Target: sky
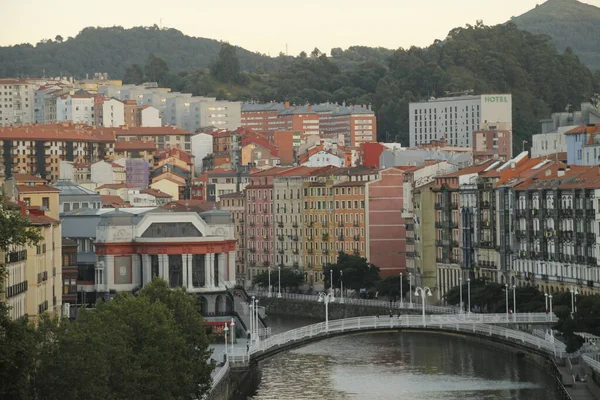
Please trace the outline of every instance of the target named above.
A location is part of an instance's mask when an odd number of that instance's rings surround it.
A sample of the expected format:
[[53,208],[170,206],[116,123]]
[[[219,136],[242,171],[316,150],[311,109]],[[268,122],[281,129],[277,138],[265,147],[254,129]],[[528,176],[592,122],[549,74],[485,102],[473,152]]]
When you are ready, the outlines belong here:
[[[97,2],[74,0],[0,0],[0,13],[3,17],[0,26],[0,46],[24,43],[36,43],[42,39],[53,39],[59,34],[65,38],[74,36],[86,26],[121,26],[125,27],[157,25],[177,29],[188,35],[226,41],[250,50],[275,56],[282,52],[295,56],[302,51],[310,52],[316,47],[328,53],[332,47],[346,48],[353,45],[393,48],[430,45],[435,39],[444,39],[451,29],[481,20],[487,25],[502,23],[527,11],[544,0],[344,0],[340,1],[308,0],[291,1],[279,0],[183,0],[170,1],[146,0],[104,0]],[[600,6],[600,0],[584,0],[589,4]]]

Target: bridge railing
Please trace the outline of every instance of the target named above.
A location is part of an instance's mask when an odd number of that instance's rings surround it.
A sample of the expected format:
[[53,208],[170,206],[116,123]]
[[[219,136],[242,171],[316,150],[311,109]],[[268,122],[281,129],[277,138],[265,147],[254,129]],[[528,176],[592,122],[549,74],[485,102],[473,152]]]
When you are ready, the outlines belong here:
[[[408,310],[422,310],[422,304],[416,301],[411,303],[407,302],[392,302],[380,300],[353,298],[347,298],[336,297],[336,302],[339,303],[356,305],[386,309],[391,309],[395,311],[399,309]],[[456,307],[449,307],[430,305],[426,305],[425,309],[427,313],[444,314],[452,314],[459,313],[460,309]],[[316,302],[318,299],[318,295],[313,295],[289,293],[281,293],[281,298],[302,301],[312,301]],[[260,291],[248,291],[248,295],[252,295],[266,297],[268,296],[268,291],[258,290]],[[278,294],[276,291],[271,291],[271,298],[277,298]]]
[[581,356],[583,361],[586,364],[595,371],[595,372],[600,373],[600,362],[595,359],[592,356],[585,354]]
[[[425,317],[409,315],[403,315],[399,317],[359,317],[329,321],[329,323],[324,322],[291,330],[252,344],[247,355],[251,357],[253,354],[266,351],[274,347],[297,341],[331,333],[377,329],[409,327],[417,327],[447,329],[498,337],[513,340],[541,350],[559,357],[563,357],[567,354],[548,341],[525,332],[509,329],[476,320],[463,319],[463,316],[453,318],[437,315],[429,315]],[[528,315],[522,314],[519,322],[527,322]]]
[[227,373],[228,372],[230,367],[229,363],[225,363],[215,375],[216,376],[212,377],[211,390],[214,389]]

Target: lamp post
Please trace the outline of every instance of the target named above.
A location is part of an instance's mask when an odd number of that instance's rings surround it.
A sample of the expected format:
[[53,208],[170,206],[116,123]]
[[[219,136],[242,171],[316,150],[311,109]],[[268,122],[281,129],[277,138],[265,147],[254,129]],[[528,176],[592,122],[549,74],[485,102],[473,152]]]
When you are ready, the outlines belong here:
[[333,270],[330,265],[330,290],[333,294]]
[[344,303],[344,299],[343,282],[343,270],[340,270],[340,303],[342,304]]
[[253,315],[252,317],[254,321],[253,322],[254,332],[252,336],[256,342],[260,341],[259,327],[258,318],[258,306],[259,300],[257,299],[253,299],[254,306],[253,309]]
[[432,296],[432,293],[430,288],[426,286],[422,288],[418,286],[415,290],[415,296],[421,296],[422,298],[422,309],[423,325],[427,324],[426,323],[425,316],[425,306],[426,296]]
[[471,311],[471,300],[470,283],[470,278],[467,279],[468,287],[468,312],[470,315]]
[[271,280],[271,266],[269,266],[268,271],[268,296],[270,299],[272,295]]
[[402,309],[403,305],[403,275],[401,271],[400,273],[400,306]]
[[225,322],[224,329],[225,347],[225,353],[226,361],[229,362],[228,349],[227,338],[228,340],[228,331],[229,331],[228,327],[227,322]]
[[517,311],[516,296],[516,285],[514,285],[512,286],[513,292],[513,303],[515,319],[516,320]]
[[334,297],[333,293],[329,292],[331,293],[320,292],[318,296],[318,302],[321,302],[325,304],[326,320],[326,332],[328,332],[328,304],[335,301],[335,297]]
[[460,301],[460,313],[462,314],[464,310],[463,302],[462,277],[459,278],[459,283]]
[[280,298],[282,297],[281,292],[281,266],[278,266],[278,296],[276,297]]
[[234,348],[235,332],[235,328],[236,324],[233,318],[231,318],[230,326],[231,348],[231,354],[233,357]]
[[551,295],[548,296],[549,300],[550,314],[550,319],[552,322],[553,318],[553,306],[552,302],[553,296]]
[[251,299],[249,307],[250,315],[250,342],[252,345],[254,338],[254,306],[255,296],[252,296]]
[[507,284],[505,284],[506,303],[506,316],[508,322],[509,316],[509,285]]
[[414,307],[413,306],[412,301],[412,274],[410,271],[409,276],[409,300],[410,308]]
[[570,288],[571,298],[571,318],[573,318],[574,313],[577,311],[576,306],[576,296],[579,294],[576,287],[571,286]]

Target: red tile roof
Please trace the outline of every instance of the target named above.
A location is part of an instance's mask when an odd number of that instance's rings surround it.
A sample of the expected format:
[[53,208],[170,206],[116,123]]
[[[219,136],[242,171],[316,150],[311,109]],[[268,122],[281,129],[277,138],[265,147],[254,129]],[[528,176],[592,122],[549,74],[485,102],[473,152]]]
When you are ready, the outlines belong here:
[[114,184],[104,184],[98,187],[97,186],[97,190],[104,189],[121,189],[125,188],[130,189],[138,188],[138,186],[133,184],[121,183],[116,183]]
[[[152,183],[153,184],[154,184],[161,181],[166,180],[176,184],[179,186],[185,186],[185,183],[183,183],[169,177],[162,177],[164,178],[157,179],[155,178]],[[158,176],[159,178],[162,174]]]
[[175,126],[151,127],[126,127],[125,126],[118,128],[104,128],[107,129],[117,129],[116,136],[151,136],[174,135],[181,135],[188,136],[192,135],[192,133],[182,129]]
[[114,206],[117,207],[128,207],[129,205],[128,203],[124,201],[121,197],[113,195],[100,195],[101,198],[103,206],[108,205]]
[[582,125],[565,132],[565,135],[575,134],[588,133],[600,133],[600,124],[597,124],[593,125]]
[[0,128],[0,140],[35,140],[58,141],[95,142],[102,142],[107,143],[115,141],[115,128],[98,130],[92,129],[87,126],[70,124],[66,123],[63,124],[26,125],[17,127],[4,127]]
[[17,190],[18,188],[19,193],[27,193],[44,192],[42,193],[51,192],[56,192],[56,193],[60,192],[59,190],[53,187],[49,186],[45,184],[42,184],[33,186],[25,185],[17,185]]
[[149,188],[141,191],[139,192],[142,193],[152,195],[152,196],[162,198],[172,198],[172,196],[166,193],[156,189]]
[[28,217],[32,225],[43,225],[58,224],[60,221],[57,220],[52,218],[45,215],[40,215],[30,214]]
[[115,152],[140,150],[152,151],[156,150],[157,146],[154,141],[147,141],[135,140],[125,141],[121,140],[116,142],[114,148]]
[[29,174],[13,174],[12,176],[17,183],[27,183],[32,182],[41,183],[45,183],[47,182],[43,179],[39,177]]
[[457,177],[469,174],[479,173],[483,171],[490,166],[496,161],[493,160],[488,160],[480,164],[474,165],[460,169],[452,173],[440,176],[438,177],[440,178]]

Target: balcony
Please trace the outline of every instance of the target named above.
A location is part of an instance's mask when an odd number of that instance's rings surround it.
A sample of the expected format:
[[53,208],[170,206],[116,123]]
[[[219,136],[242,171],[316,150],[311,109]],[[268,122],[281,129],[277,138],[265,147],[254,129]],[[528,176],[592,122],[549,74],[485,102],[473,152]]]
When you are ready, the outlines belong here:
[[328,241],[329,237],[329,234],[328,233],[324,233],[323,235],[322,233],[322,240],[324,241]]
[[298,254],[299,252],[300,251],[296,248],[297,249],[293,249],[292,252],[294,254]]
[[279,221],[278,223],[278,227],[281,228],[283,228],[284,225],[282,221]]
[[298,228],[298,223],[294,222],[292,225],[293,228]]
[[329,250],[327,249],[323,249],[322,252],[323,255],[327,255],[329,254]]
[[291,235],[291,238],[292,240],[297,242],[299,239],[300,238],[296,235]]
[[278,254],[284,254],[284,250],[282,249],[278,249]]
[[254,240],[255,239],[255,235],[250,235],[249,238],[250,240]]
[[277,237],[279,241],[283,241],[284,240],[284,236],[282,235],[277,235]]
[[409,244],[414,244],[415,242],[414,238],[412,237],[406,237],[406,243]]
[[598,265],[597,260],[597,258],[593,257],[587,257],[586,263],[593,266],[597,266]]
[[249,248],[248,250],[252,253],[256,253],[256,248]]
[[572,218],[573,216],[573,209],[561,209],[560,212],[560,216],[564,218]]
[[268,252],[269,254],[269,249],[268,248],[264,248],[263,251],[263,253],[267,254]]
[[360,236],[358,235],[354,235],[353,238],[353,240],[358,241],[360,240]]
[[458,203],[454,202],[450,203],[450,208],[453,209],[458,209],[459,207]]
[[413,252],[406,252],[406,257],[409,258],[414,259],[415,257],[415,253]]
[[517,209],[516,212],[516,217],[519,218],[525,218],[527,215],[527,210],[523,209]]
[[353,251],[353,255],[358,256],[360,256],[360,253],[358,249],[354,249]]
[[434,206],[436,210],[440,210],[443,209],[444,204],[440,202],[436,202]]
[[490,202],[488,201],[482,201],[481,204],[481,208],[484,209],[489,209],[490,207]]
[[575,216],[579,218],[582,218],[584,215],[584,210],[582,209],[575,209]]
[[344,227],[344,223],[340,221],[338,225],[338,227]]
[[268,227],[269,225],[269,221],[267,220],[266,219],[263,223],[264,228],[265,227]]
[[353,226],[355,227],[359,227],[359,222],[358,221],[354,221]]
[[309,254],[314,254],[314,249],[308,249],[307,252]]
[[299,263],[297,262],[293,262],[292,267],[295,268],[299,268]]
[[589,244],[595,244],[596,242],[596,234],[594,233],[587,233],[586,236],[586,240],[588,243]]
[[250,227],[254,227],[255,226],[255,222],[250,222],[249,225]]
[[344,235],[342,234],[341,233],[338,237],[339,242],[340,241],[343,241],[344,239]]

